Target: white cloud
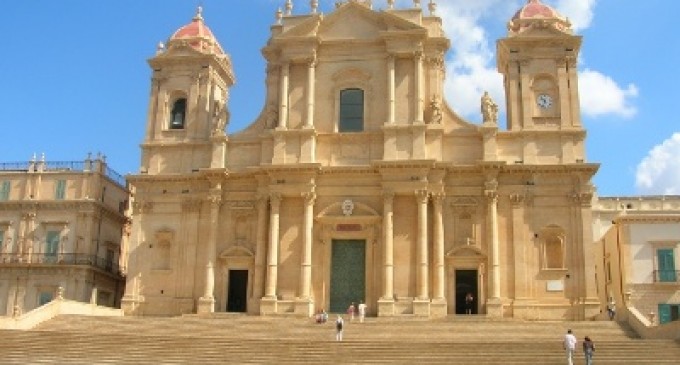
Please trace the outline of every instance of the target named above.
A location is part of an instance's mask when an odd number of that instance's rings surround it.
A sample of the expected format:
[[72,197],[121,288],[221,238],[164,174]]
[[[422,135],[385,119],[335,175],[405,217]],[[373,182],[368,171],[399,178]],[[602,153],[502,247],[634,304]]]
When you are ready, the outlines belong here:
[[671,138],[666,140],[660,145],[655,146],[649,153],[640,163],[637,168],[636,181],[636,186],[641,194],[652,194],[669,195],[680,194],[680,133],[675,133]]
[[558,0],[555,9],[563,16],[567,17],[572,24],[574,31],[579,31],[589,27],[594,15],[593,10],[595,6],[596,0]]
[[456,112],[463,116],[476,121],[481,119],[479,108],[480,98],[484,91],[488,91],[492,97],[499,105],[502,114],[505,108],[502,76],[497,72],[494,62],[495,53],[492,49],[490,39],[487,33],[480,23],[483,16],[491,10],[500,6],[507,6],[507,1],[499,0],[480,0],[476,1],[454,0],[449,2],[440,2],[437,13],[443,20],[445,33],[452,41],[452,50],[451,55],[447,62],[447,78],[445,84],[445,93],[448,101]]
[[579,83],[580,101],[582,113],[588,116],[595,117],[608,114],[611,114],[626,118],[631,118],[635,115],[637,111],[635,107],[630,105],[631,99],[638,96],[638,88],[633,84],[629,84],[625,89],[620,87],[613,79],[596,71],[585,69],[579,73]]

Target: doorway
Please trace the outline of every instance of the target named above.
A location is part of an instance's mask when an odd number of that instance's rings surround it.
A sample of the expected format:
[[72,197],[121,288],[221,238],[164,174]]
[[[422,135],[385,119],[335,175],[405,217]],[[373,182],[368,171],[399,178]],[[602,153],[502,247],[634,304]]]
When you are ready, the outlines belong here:
[[477,270],[455,270],[455,286],[456,314],[466,314],[466,301],[465,299],[468,293],[472,294],[473,298],[472,305],[472,314],[478,314],[478,275]]
[[247,294],[248,270],[229,270],[228,277],[228,288],[227,309],[226,307],[227,312],[246,312],[247,308]]
[[358,303],[365,300],[365,255],[366,245],[365,240],[333,240],[331,251],[330,296],[329,310],[333,313],[344,313],[345,311],[352,302]]

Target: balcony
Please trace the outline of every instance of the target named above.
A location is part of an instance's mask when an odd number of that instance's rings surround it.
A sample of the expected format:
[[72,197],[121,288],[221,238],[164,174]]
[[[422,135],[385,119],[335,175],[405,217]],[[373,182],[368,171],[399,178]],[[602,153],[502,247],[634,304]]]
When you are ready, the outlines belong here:
[[94,268],[119,276],[123,276],[123,271],[120,265],[105,258],[97,257],[95,255],[75,254],[26,254],[22,255],[14,254],[0,254],[0,267],[13,266],[27,266],[34,267],[40,265],[66,265],[87,266]]
[[655,283],[677,283],[680,276],[680,271],[676,270],[654,270],[653,275]]

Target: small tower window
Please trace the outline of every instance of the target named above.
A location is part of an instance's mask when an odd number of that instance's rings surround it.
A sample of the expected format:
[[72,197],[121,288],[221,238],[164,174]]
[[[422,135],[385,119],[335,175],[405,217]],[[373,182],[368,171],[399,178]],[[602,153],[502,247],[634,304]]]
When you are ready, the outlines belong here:
[[360,89],[345,89],[340,92],[340,115],[338,129],[339,132],[359,132],[364,130],[364,91]]
[[175,101],[173,105],[170,117],[170,129],[184,129],[185,124],[186,108],[186,98],[180,98]]

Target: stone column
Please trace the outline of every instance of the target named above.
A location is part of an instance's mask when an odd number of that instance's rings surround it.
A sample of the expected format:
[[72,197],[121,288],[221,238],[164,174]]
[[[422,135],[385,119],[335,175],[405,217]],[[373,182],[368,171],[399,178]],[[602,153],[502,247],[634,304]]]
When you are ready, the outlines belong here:
[[599,314],[599,301],[597,297],[597,292],[595,276],[596,257],[592,244],[593,240],[592,219],[592,199],[593,195],[590,186],[573,195],[574,222],[576,226],[574,234],[574,252],[572,256],[577,256],[570,264],[578,267],[578,263],[582,263],[581,270],[572,270],[572,280],[577,283],[574,297],[581,308],[575,315],[574,320],[585,320],[593,317]]
[[569,89],[571,114],[571,126],[579,127],[582,125],[581,120],[580,106],[579,95],[579,88],[578,84],[579,80],[577,72],[577,61],[575,57],[568,57],[566,64],[567,70],[567,74],[569,78]]
[[307,95],[307,117],[305,123],[305,128],[313,128],[314,122],[314,108],[315,86],[315,80],[316,56],[315,52],[308,64],[308,72]]
[[569,87],[568,72],[567,63],[565,59],[558,59],[556,62],[557,66],[558,86],[559,107],[562,124],[562,128],[567,128],[572,127],[570,98],[571,98]]
[[394,275],[393,252],[393,205],[394,193],[391,191],[385,191],[383,194],[383,278],[383,294],[378,303],[378,316],[390,316],[394,315],[394,292],[393,279]]
[[301,273],[299,287],[299,297],[296,303],[296,313],[310,316],[314,314],[314,305],[311,294],[312,278],[312,253],[313,219],[313,210],[316,197],[314,192],[303,193],[304,203],[303,241],[303,248],[301,258]]
[[415,87],[414,107],[415,115],[415,123],[424,123],[423,82],[423,55],[421,51],[419,51],[414,54],[415,71],[415,75],[414,79]]
[[262,195],[257,198],[257,226],[256,241],[255,264],[253,291],[253,298],[260,300],[263,295],[265,271],[266,247],[267,212],[268,196]]
[[[507,98],[511,101],[520,101],[518,92],[520,80],[519,79],[519,64],[516,62],[508,62],[507,79],[508,84],[507,91]],[[507,114],[509,122],[508,130],[520,130],[523,124],[522,120],[520,118],[520,109],[521,103],[511,102],[507,103],[508,109]]]
[[[526,70],[529,67],[530,61],[524,60],[519,62],[520,64],[520,71],[519,73],[521,89],[521,102],[523,106],[522,125],[523,129],[533,129],[534,126],[533,121],[533,106],[535,102],[531,88],[531,77]],[[525,157],[525,163],[527,163],[527,159]]]
[[515,317],[534,320],[539,318],[535,314],[534,306],[535,302],[531,297],[531,279],[528,269],[527,262],[532,262],[528,254],[526,231],[525,233],[524,205],[526,197],[523,193],[510,194],[510,200],[512,204],[512,228],[511,239],[509,240],[512,250],[514,266],[514,293],[507,295],[514,297],[513,304],[513,312]]
[[265,295],[262,299],[260,308],[261,314],[272,314],[277,312],[277,292],[278,270],[279,233],[279,215],[281,199],[280,193],[272,193],[270,196],[270,203],[271,207],[270,214],[269,241],[269,253],[267,263],[267,273],[265,291]]
[[388,71],[388,111],[387,124],[393,125],[395,122],[395,87],[396,83],[395,78],[396,78],[395,74],[396,70],[395,63],[395,55],[391,54],[388,57],[387,67]]
[[428,191],[423,189],[415,192],[417,204],[417,217],[418,221],[417,232],[416,261],[417,266],[416,273],[416,287],[417,295],[414,301],[414,314],[429,316],[429,290],[428,286],[429,272],[428,256],[427,237],[427,207],[429,195]]
[[280,82],[280,90],[279,95],[280,99],[279,106],[280,111],[279,112],[278,129],[287,129],[288,111],[288,100],[289,78],[290,66],[289,62],[286,62],[281,65],[280,73],[281,71]]
[[206,251],[205,284],[203,297],[199,298],[198,313],[210,313],[214,312],[214,305],[215,301],[214,294],[214,276],[216,252],[216,245],[219,214],[221,203],[221,184],[217,184],[211,189],[209,198],[211,210],[210,213],[210,228]]
[[490,287],[491,291],[487,305],[488,315],[492,317],[502,318],[501,288],[500,285],[500,254],[498,234],[498,220],[497,205],[498,201],[497,182],[495,179],[486,182],[486,186],[485,195],[487,199],[487,223],[488,243],[490,247],[491,257],[491,274]]
[[444,198],[444,193],[434,193],[432,199],[434,208],[433,241],[434,280],[433,287],[433,295],[431,311],[432,316],[443,317],[447,315],[447,305],[445,295],[445,263],[443,213],[442,207]]

